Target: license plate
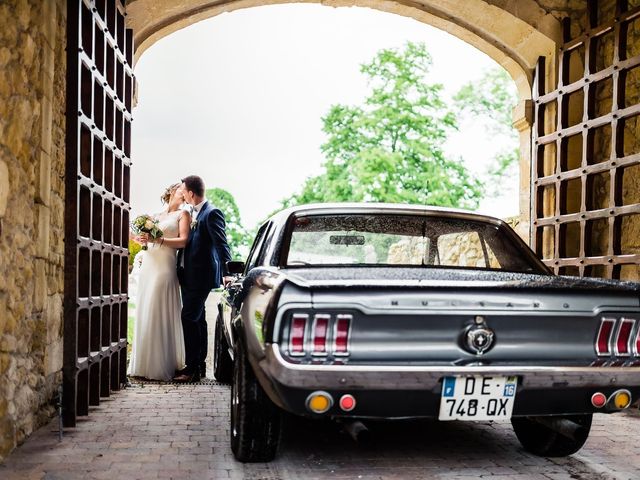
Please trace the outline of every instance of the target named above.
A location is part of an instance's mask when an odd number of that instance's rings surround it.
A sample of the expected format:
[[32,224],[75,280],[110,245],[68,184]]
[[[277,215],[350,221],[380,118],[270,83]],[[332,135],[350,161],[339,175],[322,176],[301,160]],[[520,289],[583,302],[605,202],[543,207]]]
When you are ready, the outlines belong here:
[[517,378],[500,376],[493,377],[485,376],[470,376],[466,377],[444,377],[439,414],[439,420],[445,421],[452,420],[472,420],[476,421],[497,420],[507,420],[511,418],[517,385]]

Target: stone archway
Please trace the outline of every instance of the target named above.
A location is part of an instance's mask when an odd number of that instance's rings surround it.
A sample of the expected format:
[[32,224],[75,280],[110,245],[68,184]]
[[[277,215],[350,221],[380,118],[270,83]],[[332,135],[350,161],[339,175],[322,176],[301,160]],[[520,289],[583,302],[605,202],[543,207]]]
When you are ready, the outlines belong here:
[[[446,1],[424,0],[420,2],[365,0],[335,0],[318,2],[324,5],[334,7],[365,7],[412,18],[450,33],[482,51],[504,68],[511,76],[517,88],[519,100],[514,112],[514,126],[519,133],[520,149],[520,184],[518,233],[524,238],[529,238],[529,221],[531,201],[529,187],[531,175],[530,161],[532,112],[531,99],[533,72],[540,57],[547,58],[547,83],[555,84],[555,55],[562,38],[560,21],[551,13],[545,10],[535,0],[522,0],[516,5],[509,2],[474,0],[450,0]],[[136,47],[135,60],[139,58],[154,43],[173,32],[197,22],[226,12],[265,5],[288,3],[288,1],[238,0],[215,2],[200,0],[183,0],[179,2],[167,0],[130,0],[127,4],[127,25],[133,29]]]
[[[74,426],[77,416],[88,415],[90,407],[126,383],[127,279],[127,241],[131,160],[130,148],[133,96],[133,60],[159,38],[187,25],[225,11],[261,5],[252,0],[216,4],[192,0],[178,3],[168,0],[134,0],[125,4],[122,0],[77,0],[68,3],[67,48],[66,161],[64,361],[64,418],[66,426]],[[520,97],[515,124],[521,133],[521,185],[529,186],[531,122],[530,108],[532,72],[540,57],[552,67],[557,44],[553,37],[559,24],[540,8],[520,15],[480,0],[429,1],[411,5],[394,1],[352,0],[335,6],[365,6],[410,17],[446,30],[482,50],[504,67],[515,81]],[[528,237],[529,189],[523,187],[520,204],[522,235]],[[552,83],[554,68],[550,68],[547,75]],[[533,25],[539,24],[549,31],[543,32]]]

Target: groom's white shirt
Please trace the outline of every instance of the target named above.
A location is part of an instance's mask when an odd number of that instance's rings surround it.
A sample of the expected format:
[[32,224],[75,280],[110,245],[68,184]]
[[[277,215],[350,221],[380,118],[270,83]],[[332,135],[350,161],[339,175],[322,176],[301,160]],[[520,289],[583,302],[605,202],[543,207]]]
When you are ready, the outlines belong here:
[[196,220],[200,211],[207,200],[206,199],[204,200],[194,207],[194,209],[192,213],[192,220]]

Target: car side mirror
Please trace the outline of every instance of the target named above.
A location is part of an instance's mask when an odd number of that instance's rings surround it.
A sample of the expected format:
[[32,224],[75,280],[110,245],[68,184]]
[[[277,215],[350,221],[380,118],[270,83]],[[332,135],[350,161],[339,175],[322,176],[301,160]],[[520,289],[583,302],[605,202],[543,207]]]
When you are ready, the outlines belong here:
[[226,263],[228,272],[232,274],[236,274],[240,275],[240,274],[244,273],[245,265],[245,263],[241,261],[229,261]]

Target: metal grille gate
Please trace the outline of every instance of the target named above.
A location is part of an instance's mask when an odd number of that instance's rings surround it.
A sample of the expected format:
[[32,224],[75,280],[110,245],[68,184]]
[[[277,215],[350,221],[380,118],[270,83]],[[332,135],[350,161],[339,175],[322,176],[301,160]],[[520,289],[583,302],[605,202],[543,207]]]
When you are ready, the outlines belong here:
[[640,135],[640,101],[637,96],[640,85],[640,56],[636,46],[640,29],[640,7],[630,8],[626,0],[617,0],[608,11],[602,10],[604,2],[588,1],[586,32],[571,40],[569,22],[564,24],[565,42],[560,51],[557,87],[546,94],[544,57],[540,61],[535,75],[533,94],[535,110],[533,133],[532,172],[532,244],[536,252],[555,273],[612,278],[637,278],[640,251],[624,239],[624,234],[636,236],[640,222],[640,191],[626,188],[640,179],[640,151],[637,140]]
[[68,4],[67,61],[67,134],[65,236],[65,286],[63,396],[65,426],[75,426],[77,416],[88,415],[90,405],[98,405],[101,398],[120,388],[126,379],[127,335],[129,188],[132,92],[133,86],[133,32],[126,28],[124,6],[119,0],[70,0]]

